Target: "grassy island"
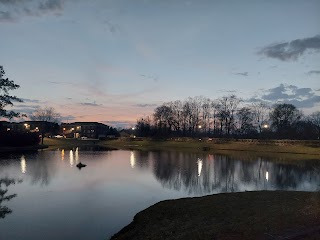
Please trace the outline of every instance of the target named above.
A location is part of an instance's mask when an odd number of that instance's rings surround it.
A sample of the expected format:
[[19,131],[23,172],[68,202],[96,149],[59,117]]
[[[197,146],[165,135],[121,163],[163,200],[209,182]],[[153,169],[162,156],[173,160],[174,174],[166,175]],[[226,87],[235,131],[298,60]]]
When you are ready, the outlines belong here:
[[132,223],[125,227],[111,238],[113,240],[134,239],[152,239],[156,240],[181,239],[224,239],[234,240],[246,239],[320,239],[320,193],[301,192],[265,191],[260,192],[228,193],[208,196],[197,198],[187,198],[175,200],[168,200],[160,202],[142,211],[135,216]]

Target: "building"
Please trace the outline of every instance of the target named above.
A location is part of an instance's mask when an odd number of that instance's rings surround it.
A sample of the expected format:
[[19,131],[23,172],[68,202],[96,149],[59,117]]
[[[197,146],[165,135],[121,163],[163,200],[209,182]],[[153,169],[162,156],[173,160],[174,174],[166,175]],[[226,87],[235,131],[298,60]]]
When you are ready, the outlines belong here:
[[76,122],[72,123],[62,123],[60,127],[60,134],[67,137],[68,138],[79,138],[84,137],[96,139],[106,138],[110,135],[115,135],[114,133],[114,129],[102,123],[94,122]]
[[59,125],[56,123],[44,121],[33,121],[13,122],[1,121],[0,124],[0,131],[4,131],[23,132],[39,132],[39,134],[52,135],[54,135],[58,133],[59,129]]

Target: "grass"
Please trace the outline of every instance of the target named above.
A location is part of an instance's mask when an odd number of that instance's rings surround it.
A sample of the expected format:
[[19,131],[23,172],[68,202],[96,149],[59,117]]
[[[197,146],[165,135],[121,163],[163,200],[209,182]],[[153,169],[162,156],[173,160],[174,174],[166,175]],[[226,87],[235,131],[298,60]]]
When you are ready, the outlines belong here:
[[283,142],[277,141],[253,142],[241,141],[230,141],[212,142],[195,140],[187,141],[159,141],[153,140],[131,141],[119,139],[117,140],[109,141],[105,141],[100,144],[123,148],[135,148],[156,150],[169,149],[167,148],[176,149],[183,149],[202,150],[206,148],[212,151],[224,150],[243,151],[265,152],[284,153],[305,154],[309,154],[320,155],[320,142],[316,141],[316,144],[312,145],[310,143],[302,141],[295,141],[291,144],[284,141]]
[[56,139],[44,138],[44,144],[50,147],[47,149],[66,148],[71,148],[85,146],[96,146],[110,148],[134,150],[153,151],[158,150],[175,151],[206,152],[214,154],[222,154],[233,155],[238,158],[242,156],[245,158],[255,159],[258,157],[263,157],[271,159],[269,160],[276,159],[282,161],[305,160],[320,160],[320,142],[316,141],[313,143],[302,141],[295,141],[287,143],[283,141],[256,142],[236,141],[231,141],[209,142],[196,140],[180,141],[172,141],[143,139],[121,139],[100,141],[96,140],[61,139]]
[[[110,239],[116,240],[129,239],[199,239],[291,239],[317,239],[320,235],[320,193],[299,192],[263,191],[259,192],[231,193],[214,195],[197,198],[191,198],[163,201],[152,206],[137,214],[134,218],[133,222],[124,228]],[[319,229],[316,231],[311,231],[315,228]],[[286,238],[275,238],[277,237],[288,237]]]
[[72,139],[68,139],[64,138],[60,139],[46,138],[44,138],[44,145],[45,145],[49,146],[48,150],[59,148],[71,148],[85,146],[96,146],[99,144],[99,140],[88,140]]

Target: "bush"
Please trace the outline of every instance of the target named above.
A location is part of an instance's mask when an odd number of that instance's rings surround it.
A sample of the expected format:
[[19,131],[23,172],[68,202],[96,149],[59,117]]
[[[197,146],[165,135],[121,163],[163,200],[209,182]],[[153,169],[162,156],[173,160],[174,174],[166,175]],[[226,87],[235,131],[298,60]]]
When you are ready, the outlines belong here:
[[0,135],[0,146],[20,147],[25,146],[31,146],[36,145],[40,143],[40,138],[38,133],[29,133],[9,132],[1,132]]

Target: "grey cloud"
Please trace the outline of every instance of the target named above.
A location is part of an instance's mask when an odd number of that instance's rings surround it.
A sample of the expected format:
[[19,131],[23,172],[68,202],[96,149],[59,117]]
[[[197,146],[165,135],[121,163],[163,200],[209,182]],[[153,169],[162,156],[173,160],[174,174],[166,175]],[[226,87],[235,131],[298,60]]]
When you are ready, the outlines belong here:
[[230,93],[235,93],[238,91],[234,90],[232,90],[220,89],[222,90],[218,90],[217,92],[221,92]]
[[76,119],[76,117],[71,115],[67,115],[69,116],[61,116],[60,119],[62,122],[65,121],[72,121]]
[[0,0],[0,6],[3,10],[0,13],[0,22],[15,22],[24,17],[28,16],[39,17],[43,16],[47,14],[61,15],[64,9],[64,0],[41,0],[39,1],[35,0]]
[[99,106],[103,106],[100,104],[96,104],[95,102],[93,103],[86,102],[82,103],[78,103],[81,105],[88,106],[95,106],[93,107]]
[[20,98],[24,101],[22,102],[26,102],[27,104],[27,102],[36,103],[40,103],[40,101],[35,99],[34,99]]
[[136,123],[137,122],[123,121],[100,121],[103,123],[110,126],[117,128],[129,128],[135,125]]
[[51,81],[47,81],[48,83],[55,84],[71,84],[73,83],[63,82]]
[[27,116],[31,114],[35,111],[35,108],[30,107],[26,106],[21,107],[12,109],[12,111],[17,112],[24,114],[28,115]]
[[119,30],[118,26],[115,24],[113,24],[110,20],[106,20],[103,22],[106,26],[106,29],[110,32],[114,34],[115,33]]
[[0,11],[0,22],[14,22],[15,20],[15,19],[9,11]]
[[285,86],[282,84],[279,85],[279,86],[268,90],[269,93],[262,96],[261,98],[264,100],[272,100],[270,101],[277,99],[285,99],[289,98],[289,95],[285,93]]
[[20,108],[24,108],[24,107],[36,109],[40,107],[39,105],[26,105],[21,104],[17,105],[14,105],[15,107]]
[[266,56],[271,58],[275,58],[284,61],[296,60],[304,53],[308,50],[313,50],[318,51],[320,48],[320,35],[316,35],[316,36],[308,38],[301,39],[297,39],[290,42],[286,42],[273,44],[265,47],[260,51],[258,53]]
[[147,79],[154,80],[152,81],[156,82],[158,81],[158,77],[157,76],[151,75],[140,74],[140,76],[141,76]]
[[269,103],[281,102],[282,103],[289,103],[294,105],[300,108],[309,108],[313,107],[320,102],[320,95],[315,92],[318,90],[314,90],[310,88],[300,88],[294,85],[290,85],[280,84],[279,86],[271,89],[265,90],[265,94],[259,96],[255,96],[245,101],[250,102],[254,102],[265,101]]
[[320,70],[312,70],[307,73],[308,74],[310,75],[315,74],[320,74]]
[[21,3],[26,1],[28,0],[0,0],[0,4],[7,5],[14,5],[18,3]]
[[237,73],[234,74],[237,75],[248,76],[248,72],[239,72]]
[[40,2],[39,5],[39,9],[43,11],[51,11],[62,10],[63,8],[63,2],[60,0],[48,0],[44,2]]
[[143,107],[155,107],[158,105],[156,104],[136,104],[132,106]]

